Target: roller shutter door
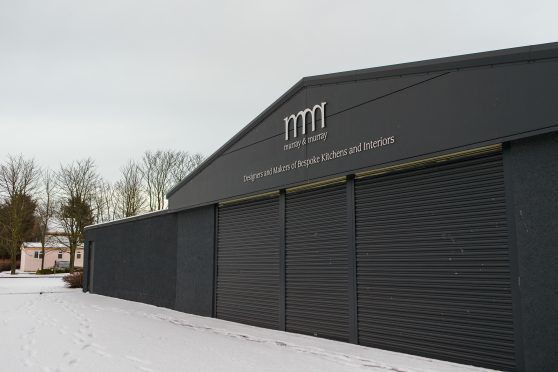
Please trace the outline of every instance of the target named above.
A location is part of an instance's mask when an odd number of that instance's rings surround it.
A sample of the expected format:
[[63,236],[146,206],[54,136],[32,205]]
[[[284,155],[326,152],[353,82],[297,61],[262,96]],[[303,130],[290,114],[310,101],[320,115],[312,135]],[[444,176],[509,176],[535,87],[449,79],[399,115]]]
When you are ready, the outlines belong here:
[[216,317],[245,324],[275,329],[279,328],[279,211],[278,197],[274,197],[219,207],[218,215],[216,305]]
[[345,183],[312,190],[286,194],[286,249],[285,258],[286,280],[286,327],[287,331],[346,341],[348,340],[348,319],[349,309],[348,298],[347,201]]
[[357,180],[355,188],[356,211],[357,270],[359,342],[364,345],[458,362],[505,370],[513,370],[515,363],[509,252],[504,190],[503,166],[501,152],[416,170]]

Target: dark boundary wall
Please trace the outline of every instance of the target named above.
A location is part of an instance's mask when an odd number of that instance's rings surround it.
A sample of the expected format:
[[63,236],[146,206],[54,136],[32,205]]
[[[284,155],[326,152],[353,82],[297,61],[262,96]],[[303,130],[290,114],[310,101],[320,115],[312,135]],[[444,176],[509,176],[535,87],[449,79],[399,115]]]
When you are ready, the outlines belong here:
[[[213,268],[215,213],[213,205],[177,213],[161,212],[87,228],[85,236],[85,276],[84,289],[93,293],[156,305],[203,316],[211,316],[213,309]],[[95,245],[93,272],[89,272],[91,242]],[[92,275],[93,287],[89,287],[89,279]]]
[[193,314],[204,316],[213,316],[214,251],[215,225],[215,207],[211,205],[182,212],[177,215],[177,251],[176,296],[174,309]]
[[558,307],[558,133],[546,134],[512,142],[506,150],[505,163],[507,190],[511,195],[508,205],[515,227],[518,280],[519,298],[514,299],[520,310],[516,321],[521,325],[519,331],[522,337],[525,371],[553,371],[558,364],[558,354],[555,349],[558,338],[558,323],[556,317]]
[[99,294],[171,308],[174,306],[176,279],[176,214],[163,214],[140,220],[126,220],[118,224],[101,225],[96,228],[86,230],[85,255],[84,267],[86,274],[88,269],[90,240],[94,242],[94,272],[90,274],[93,278],[93,292]]

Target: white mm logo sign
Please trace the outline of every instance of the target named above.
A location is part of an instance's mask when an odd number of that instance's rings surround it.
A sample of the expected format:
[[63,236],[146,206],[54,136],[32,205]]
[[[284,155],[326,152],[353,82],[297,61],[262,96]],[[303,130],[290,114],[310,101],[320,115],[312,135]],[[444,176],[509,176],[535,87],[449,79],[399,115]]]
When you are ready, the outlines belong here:
[[321,116],[321,128],[325,128],[325,108],[326,102],[322,102],[321,104],[316,104],[312,109],[308,108],[304,110],[299,111],[297,114],[293,114],[289,116],[284,118],[285,126],[285,140],[289,140],[289,135],[290,123],[293,122],[293,135],[296,139],[297,135],[297,127],[298,119],[301,118],[302,120],[302,134],[305,135],[306,133],[306,120],[308,113],[310,116],[310,122],[312,127],[312,131],[316,131],[316,113],[319,109]]

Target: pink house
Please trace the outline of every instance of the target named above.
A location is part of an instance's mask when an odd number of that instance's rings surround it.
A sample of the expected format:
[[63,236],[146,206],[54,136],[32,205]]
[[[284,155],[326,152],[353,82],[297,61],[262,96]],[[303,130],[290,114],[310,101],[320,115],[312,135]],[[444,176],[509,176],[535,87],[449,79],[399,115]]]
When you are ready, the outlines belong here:
[[[34,272],[41,268],[42,252],[42,247],[40,242],[24,242],[21,247],[21,256],[20,271],[25,272]],[[52,240],[45,243],[45,256],[44,267],[45,269],[54,267],[57,261],[69,261],[70,257],[69,248],[65,245],[59,242],[54,242]],[[77,267],[83,267],[83,255],[84,253],[83,246],[76,248],[76,253],[74,265]]]

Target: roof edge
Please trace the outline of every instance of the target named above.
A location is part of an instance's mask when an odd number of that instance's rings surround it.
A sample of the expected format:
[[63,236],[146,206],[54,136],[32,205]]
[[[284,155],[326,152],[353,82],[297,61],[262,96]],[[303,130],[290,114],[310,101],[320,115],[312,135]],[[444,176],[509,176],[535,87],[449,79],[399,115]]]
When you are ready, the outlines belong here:
[[558,42],[549,43],[518,47],[438,58],[356,70],[305,77],[301,79],[244,127],[189,174],[167,192],[166,197],[169,198],[215,160],[224,153],[246,134],[303,88],[316,85],[341,83],[346,81],[363,80],[384,77],[409,75],[413,74],[437,72],[441,71],[521,62],[554,58],[558,58]]
[[175,213],[176,212],[168,209],[161,210],[155,211],[134,216],[123,218],[91,225],[85,226],[84,230],[86,231],[104,227],[136,221],[158,216]]

